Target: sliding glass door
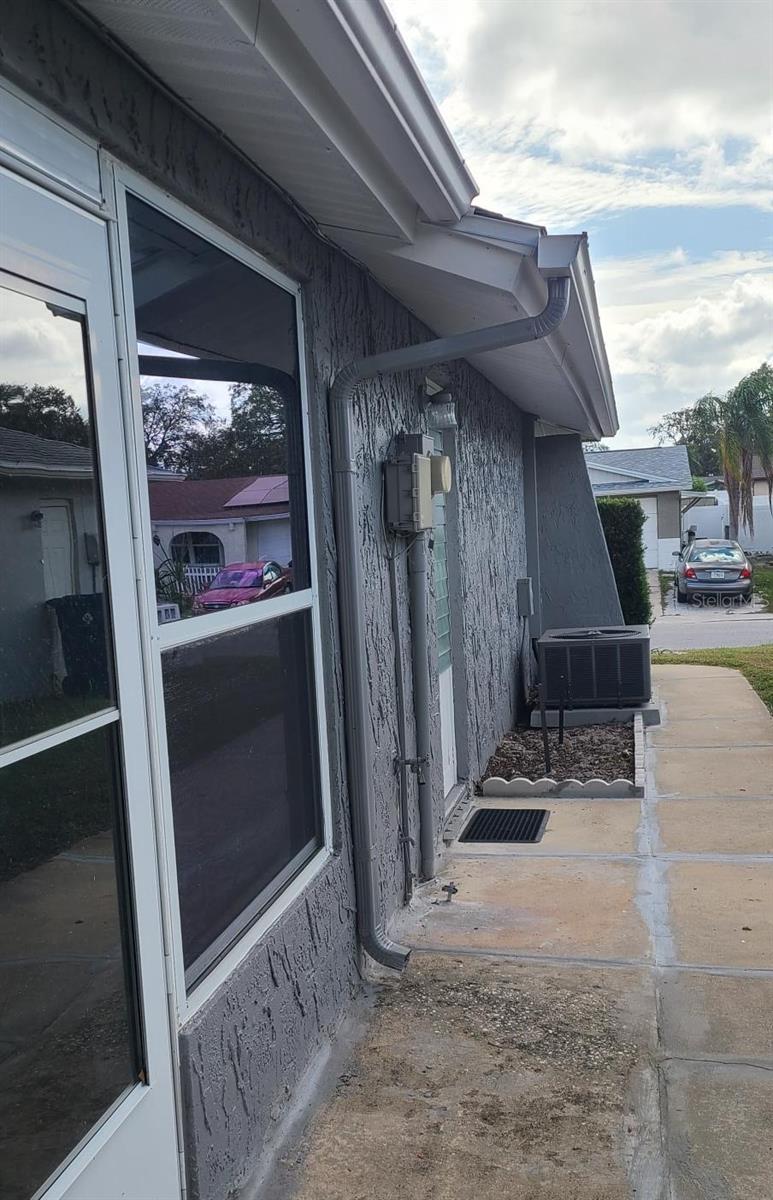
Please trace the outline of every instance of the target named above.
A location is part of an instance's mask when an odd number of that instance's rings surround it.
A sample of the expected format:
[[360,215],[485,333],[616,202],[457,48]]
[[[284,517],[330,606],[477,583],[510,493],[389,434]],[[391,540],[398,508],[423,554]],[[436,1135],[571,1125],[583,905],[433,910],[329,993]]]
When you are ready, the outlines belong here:
[[35,1194],[79,1200],[180,1194],[168,1019],[135,583],[105,224],[5,172],[0,177],[0,236],[4,269],[0,276],[0,542],[4,579],[0,597],[0,1188],[6,1200],[27,1200]]

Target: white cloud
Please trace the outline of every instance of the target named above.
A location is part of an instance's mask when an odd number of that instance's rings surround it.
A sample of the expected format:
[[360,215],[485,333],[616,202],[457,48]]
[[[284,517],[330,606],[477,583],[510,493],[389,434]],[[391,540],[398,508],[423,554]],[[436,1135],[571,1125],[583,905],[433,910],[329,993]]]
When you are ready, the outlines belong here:
[[[605,340],[614,377],[622,433],[614,445],[645,444],[650,440],[646,432],[665,412],[684,407],[710,390],[720,394],[773,354],[773,278],[769,256],[728,254],[694,264],[678,253],[657,258],[620,260],[597,271],[599,292],[614,301],[604,307]],[[649,293],[660,297],[647,300]]]
[[82,328],[79,321],[52,314],[42,301],[5,289],[2,300],[2,320],[0,324],[0,367],[2,382],[27,386],[56,386],[67,392],[81,409],[86,408],[87,396],[83,351]]
[[773,251],[723,251],[698,260],[691,257],[679,246],[667,252],[606,259],[594,266],[594,274],[597,293],[605,314],[611,314],[616,308],[624,306],[628,319],[639,319],[663,308],[680,308],[693,302],[697,293],[721,296],[739,277],[758,278],[764,281],[773,278]]
[[646,207],[726,207],[732,205],[750,205],[763,209],[771,208],[770,169],[764,170],[760,159],[758,178],[745,162],[714,174],[692,160],[680,166],[607,161],[579,165],[574,162],[522,153],[511,147],[485,147],[485,133],[468,126],[456,137],[481,187],[480,203],[508,215],[546,225],[552,232],[582,228],[595,217]]
[[390,0],[391,8],[481,186],[481,202],[516,216],[564,226],[601,213],[642,206],[755,204],[770,207],[771,6],[752,0],[546,0],[424,0]]
[[481,188],[480,203],[514,217],[544,224],[553,231],[581,229],[598,218],[628,211],[632,252],[624,258],[596,262],[594,272],[623,433],[614,444],[648,444],[648,429],[665,412],[687,405],[709,390],[721,393],[770,355],[773,324],[773,253],[733,250],[735,227],[722,228],[721,253],[709,244],[699,261],[677,246],[657,255],[635,254],[636,209],[682,207],[718,210],[733,205],[771,209],[770,104],[773,69],[770,53],[773,7],[755,0],[540,0],[386,0]]

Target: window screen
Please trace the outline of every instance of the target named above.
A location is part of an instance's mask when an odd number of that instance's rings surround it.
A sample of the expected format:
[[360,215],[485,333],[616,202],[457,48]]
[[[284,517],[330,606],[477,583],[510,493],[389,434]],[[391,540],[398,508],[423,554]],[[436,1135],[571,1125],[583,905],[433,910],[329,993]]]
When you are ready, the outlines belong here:
[[192,988],[322,846],[321,794],[313,644],[314,612],[308,530],[305,438],[298,361],[296,295],[291,291],[139,199],[127,199],[150,522],[162,676],[186,986]]
[[[263,560],[262,526],[271,518],[275,535],[271,555],[286,570],[286,591],[310,587],[306,507],[303,433],[297,350],[297,327],[294,295],[143,201],[127,196],[144,439],[157,604],[164,607],[164,621],[200,618],[238,603],[233,597],[206,596],[221,566]],[[271,597],[259,590],[249,598],[251,604]]]
[[185,967],[189,984],[199,977],[321,845],[317,771],[316,718],[309,685],[313,675],[309,613],[301,612],[166,651],[162,657]]

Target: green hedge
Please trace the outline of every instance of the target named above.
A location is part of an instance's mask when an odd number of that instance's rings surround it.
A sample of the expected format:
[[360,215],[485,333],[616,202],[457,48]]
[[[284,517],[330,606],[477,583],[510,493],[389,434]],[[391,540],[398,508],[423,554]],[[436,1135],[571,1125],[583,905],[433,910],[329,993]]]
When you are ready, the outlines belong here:
[[643,509],[637,500],[629,497],[610,498],[606,497],[598,499],[598,508],[617,586],[625,624],[648,624],[651,619],[649,590],[645,567],[642,534],[645,517]]

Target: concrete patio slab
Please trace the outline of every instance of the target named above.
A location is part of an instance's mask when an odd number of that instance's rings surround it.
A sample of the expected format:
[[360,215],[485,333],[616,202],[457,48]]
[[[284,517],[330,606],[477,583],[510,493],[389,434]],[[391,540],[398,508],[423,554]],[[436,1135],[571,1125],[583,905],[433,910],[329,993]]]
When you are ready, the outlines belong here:
[[[410,927],[410,945],[436,947],[464,946],[477,949],[598,959],[646,959],[650,952],[648,932],[636,905],[637,864],[618,860],[578,860],[555,858],[456,858],[396,925]],[[440,886],[451,879],[459,890],[449,904]]]
[[669,719],[666,724],[652,729],[648,735],[649,745],[656,747],[704,747],[727,743],[734,746],[747,745],[773,744],[773,722],[766,711],[757,715],[749,715],[743,718],[713,716],[681,719]]
[[769,968],[773,966],[773,863],[741,865],[732,863],[708,862],[671,862],[668,868],[668,884],[670,892],[670,922],[678,960],[688,964],[711,964],[719,966]]
[[708,748],[663,748],[658,751],[656,779],[660,795],[705,796],[755,795],[770,798],[773,784],[773,745],[738,748],[725,744]]
[[773,1061],[773,1020],[771,1016],[771,998],[773,994],[773,981],[763,977],[737,976],[680,970],[664,972],[660,985],[660,1015],[661,1035],[668,1053],[676,1057],[730,1058]]
[[26,959],[44,959],[48,957],[120,958],[119,931],[114,865],[112,861],[76,860],[60,855],[34,869],[2,883],[2,904],[0,908],[0,961],[23,954]]
[[[626,1167],[633,1146],[658,1137],[654,1119],[645,1130],[634,1112],[640,1092],[653,1084],[649,1059],[656,1035],[648,976],[643,972],[526,967],[494,960],[416,955],[399,987],[384,992],[367,1036],[328,1103],[264,1195],[265,1200],[341,1200],[342,1196],[388,1200],[464,1200],[629,1200],[631,1193]],[[653,1198],[658,1192],[641,1190],[640,1195]]]
[[684,679],[691,680],[713,678],[723,678],[727,680],[738,676],[737,671],[733,668],[709,665],[685,663],[667,664],[659,664],[656,658],[652,666],[652,678],[659,684],[665,681]]
[[675,1200],[760,1200],[771,1195],[773,1172],[773,1081],[769,1072],[761,1069],[717,1065],[671,1062],[665,1068],[668,1122],[667,1134],[671,1167],[672,1194]]
[[[441,877],[418,888],[412,905],[389,932],[415,950],[405,976],[379,993],[365,1039],[299,1143],[283,1157],[268,1190],[251,1194],[250,1200],[476,1200],[762,1200],[773,1195],[773,802],[764,768],[773,749],[773,722],[738,672],[679,666],[663,681],[665,730],[648,732],[648,764],[658,792],[638,800],[549,800],[549,830],[539,845],[483,847],[452,843]],[[754,732],[764,754],[738,757],[737,736]],[[663,797],[666,785],[690,788],[684,799]],[[527,807],[525,801],[485,800],[486,807]],[[449,904],[441,887],[452,880],[459,890]],[[763,782],[764,798],[749,791]]]
[[688,677],[658,678],[657,686],[661,709],[665,708],[665,717],[670,718],[670,709],[678,709],[679,718],[715,717],[720,718],[731,717],[737,719],[741,717],[766,715],[767,710],[759,698],[746,683],[737,672],[727,672],[727,677],[700,677],[700,684],[696,687],[698,680]]
[[661,849],[666,852],[713,854],[773,854],[773,804],[770,800],[745,797],[721,798],[712,799],[681,799],[659,800],[657,810]]
[[[525,844],[492,845],[452,842],[452,849],[458,853],[484,856],[490,854],[526,855],[537,853],[634,853],[636,848],[636,833],[640,818],[640,803],[638,799],[609,801],[556,801],[549,797],[539,807],[549,808],[550,814],[547,826],[541,842],[535,845]],[[518,810],[534,808],[536,803],[529,801],[517,802],[480,796],[475,807],[506,808]]]

